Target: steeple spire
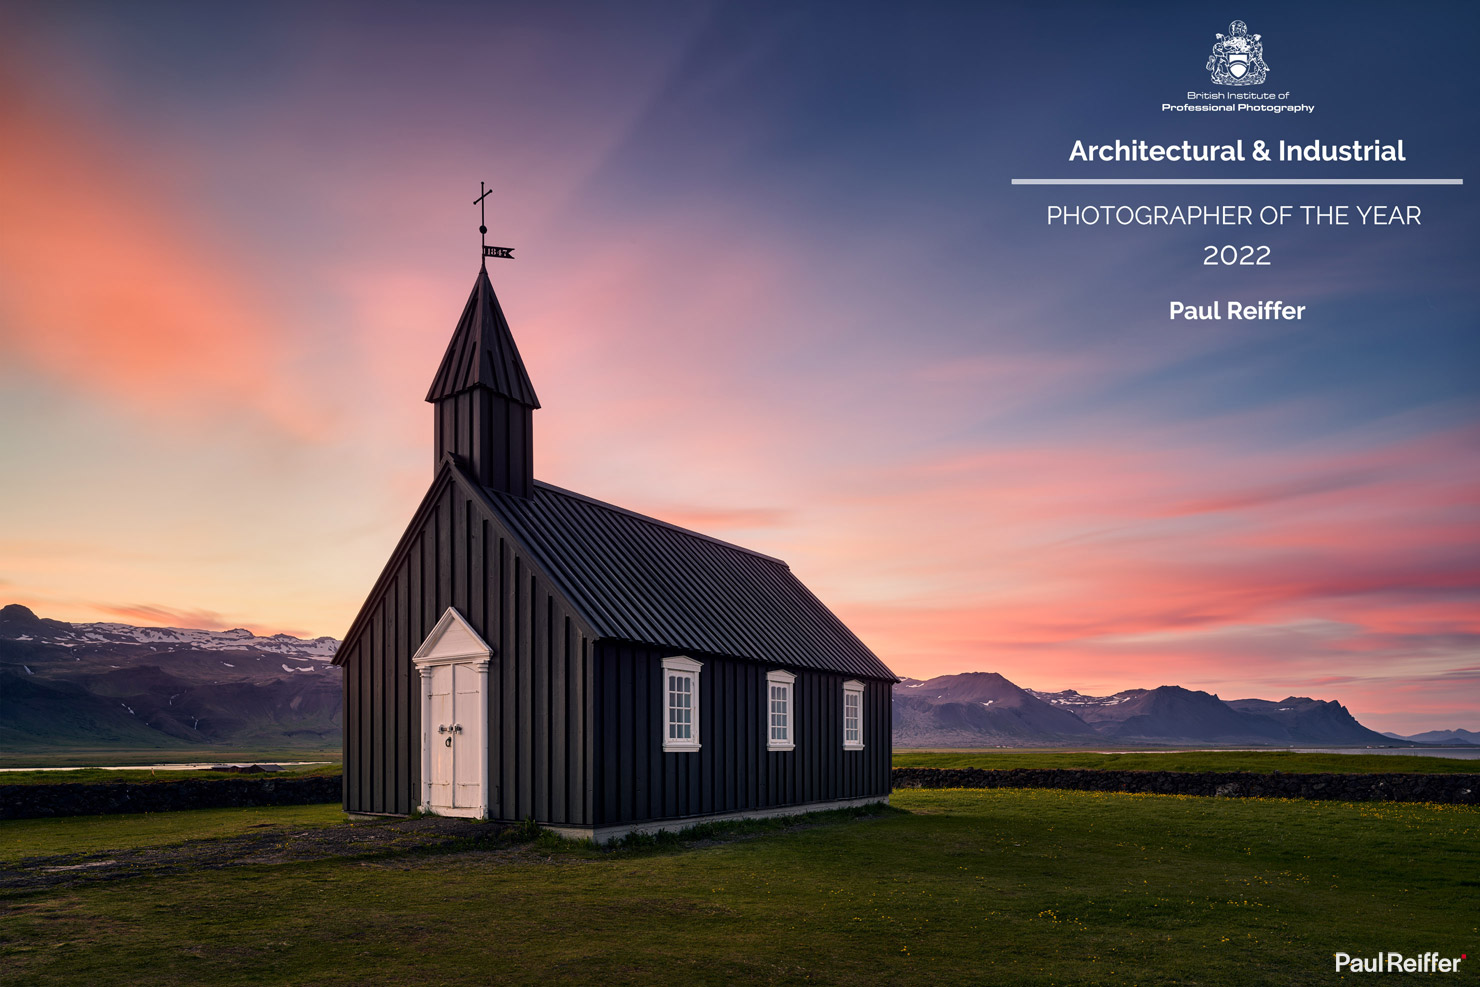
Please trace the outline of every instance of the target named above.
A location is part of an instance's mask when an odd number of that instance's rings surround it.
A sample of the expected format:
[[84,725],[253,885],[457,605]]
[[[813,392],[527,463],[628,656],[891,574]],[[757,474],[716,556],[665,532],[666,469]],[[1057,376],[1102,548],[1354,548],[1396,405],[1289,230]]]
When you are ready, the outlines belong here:
[[540,408],[539,403],[513,338],[509,325],[491,285],[486,268],[482,266],[426,399],[430,403],[449,397],[471,387],[482,386],[531,408]]
[[425,400],[436,405],[434,467],[450,451],[486,486],[526,497],[532,494],[532,411],[540,405],[484,266],[480,268],[475,283]]

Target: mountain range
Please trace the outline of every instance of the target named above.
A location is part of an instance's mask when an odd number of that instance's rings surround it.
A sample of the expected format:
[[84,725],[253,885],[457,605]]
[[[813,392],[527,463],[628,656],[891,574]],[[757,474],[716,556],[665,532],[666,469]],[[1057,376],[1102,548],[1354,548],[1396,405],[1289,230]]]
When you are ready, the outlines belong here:
[[1293,696],[1277,702],[1257,699],[1223,700],[1213,694],[1172,686],[1128,690],[1104,697],[1086,696],[1073,690],[1051,693],[1023,689],[996,673],[972,672],[921,680],[905,678],[893,688],[894,742],[901,747],[1064,746],[1109,742],[1137,745],[1300,746],[1392,746],[1410,743],[1363,727],[1340,703]]
[[[39,617],[23,605],[0,608],[0,752],[119,748],[158,749],[240,748],[244,750],[331,749],[339,744],[342,700],[340,670],[329,663],[339,643],[330,637],[303,639],[283,634],[259,636],[243,629],[217,631],[133,626],[119,623],[71,623]],[[893,741],[898,747],[1081,746],[1105,744],[1163,746],[1390,746],[1411,744],[1480,744],[1480,735],[1466,730],[1436,731],[1411,737],[1377,733],[1364,727],[1340,703],[1293,696],[1277,702],[1255,699],[1222,700],[1216,695],[1174,686],[1128,690],[1104,697],[1023,689],[995,672],[971,672],[923,680],[904,678],[893,690]]]
[[1414,735],[1406,736],[1388,732],[1384,732],[1384,736],[1421,743],[1451,746],[1472,745],[1480,746],[1480,733],[1463,729],[1429,731]]
[[132,626],[118,623],[71,623],[39,617],[26,607],[13,604],[0,609],[0,751],[38,751],[99,748],[192,749],[220,746],[259,750],[337,748],[341,732],[341,675],[330,662],[338,642],[327,637],[304,640],[287,635],[257,636],[244,629],[217,631]]

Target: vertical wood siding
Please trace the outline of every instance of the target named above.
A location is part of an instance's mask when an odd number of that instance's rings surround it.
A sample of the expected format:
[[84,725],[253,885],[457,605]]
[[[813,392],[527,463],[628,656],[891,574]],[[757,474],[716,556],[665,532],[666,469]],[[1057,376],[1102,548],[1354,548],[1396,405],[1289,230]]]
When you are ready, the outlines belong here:
[[[861,751],[842,750],[842,684],[851,677],[836,673],[794,669],[794,751],[767,751],[765,673],[776,665],[604,641],[599,643],[593,684],[598,697],[593,733],[599,766],[595,774],[595,825],[605,825],[775,807],[810,802],[887,795],[890,790],[891,730],[890,682],[865,679],[865,748]],[[665,752],[661,749],[666,710],[662,679],[661,658],[682,653],[702,662],[699,703],[701,749],[696,752]]]
[[489,673],[490,815],[505,820],[533,819],[551,824],[590,825],[593,819],[591,713],[585,698],[594,694],[591,632],[522,555],[506,530],[487,516],[456,483],[446,483],[417,528],[408,534],[372,599],[360,631],[345,643],[344,804],[348,811],[407,814],[419,806],[421,682],[410,658],[448,606],[456,607],[495,651]]
[[533,493],[533,458],[532,409],[484,388],[473,388],[436,402],[434,430],[434,464],[439,466],[444,453],[451,452],[468,464],[473,475],[486,486],[527,498]]

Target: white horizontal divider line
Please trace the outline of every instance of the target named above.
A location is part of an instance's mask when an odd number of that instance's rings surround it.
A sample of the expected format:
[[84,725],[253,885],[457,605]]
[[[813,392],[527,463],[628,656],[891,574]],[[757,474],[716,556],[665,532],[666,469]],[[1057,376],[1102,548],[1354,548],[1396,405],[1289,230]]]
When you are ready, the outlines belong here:
[[1381,178],[1369,179],[1347,178],[1176,178],[1154,179],[1132,178],[1013,178],[1011,185],[1071,185],[1094,186],[1130,185],[1151,186],[1208,186],[1231,185],[1269,186],[1456,186],[1465,184],[1462,178]]

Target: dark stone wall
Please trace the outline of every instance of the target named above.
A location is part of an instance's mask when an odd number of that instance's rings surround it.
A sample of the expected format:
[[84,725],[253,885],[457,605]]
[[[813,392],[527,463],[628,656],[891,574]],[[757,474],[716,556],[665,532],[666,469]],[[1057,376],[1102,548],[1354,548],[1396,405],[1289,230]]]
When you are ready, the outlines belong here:
[[[1480,774],[1336,774],[1122,771],[1075,769],[975,769],[894,768],[892,774],[893,788],[1036,788],[1232,797],[1266,797],[1339,800],[1480,804]],[[0,820],[60,816],[174,811],[190,809],[331,803],[341,801],[341,779],[333,777],[294,779],[217,779],[143,783],[0,785]]]
[[894,768],[892,774],[893,788],[1043,788],[1094,791],[1195,795],[1204,796],[1291,798],[1353,801],[1378,801],[1480,804],[1480,774],[1338,774],[1129,771],[1078,769],[977,769]]
[[341,801],[341,780],[338,776],[290,779],[219,779],[134,783],[0,785],[0,819],[13,819],[124,813],[163,812],[192,809],[332,803]]

